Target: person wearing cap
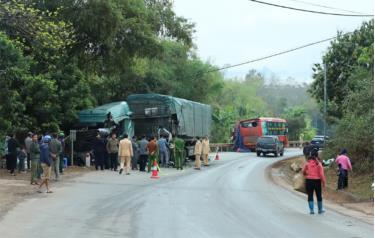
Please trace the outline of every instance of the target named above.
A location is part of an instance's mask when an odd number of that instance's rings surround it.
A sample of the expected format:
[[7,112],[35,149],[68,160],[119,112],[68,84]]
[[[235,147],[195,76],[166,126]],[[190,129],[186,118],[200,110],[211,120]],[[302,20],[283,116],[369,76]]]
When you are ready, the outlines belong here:
[[183,170],[183,168],[185,160],[185,141],[182,139],[177,137],[175,138],[174,139],[175,150],[174,148],[175,156],[175,166],[177,170],[179,169]]
[[158,141],[157,140],[159,151],[159,159],[162,166],[163,167],[168,167],[169,165],[169,157],[168,144],[166,139],[164,135],[161,135]]
[[60,132],[58,136],[58,140],[60,141],[62,150],[61,149],[61,153],[59,155],[59,161],[60,159],[59,168],[59,173],[62,174],[63,174],[64,170],[64,155],[65,145],[64,136],[65,136],[63,132]]
[[132,145],[133,155],[131,159],[131,169],[133,170],[137,170],[138,168],[139,152],[139,147],[137,141],[137,137],[135,136],[133,136],[131,141]]
[[113,132],[112,131],[111,136],[107,141],[106,148],[110,158],[110,166],[111,170],[116,171],[117,171],[118,165],[118,154],[119,142],[117,138],[117,136],[115,132]]
[[202,144],[199,138],[197,138],[195,144],[194,150],[195,160],[195,165],[194,169],[200,170],[201,168],[201,163],[200,159],[202,154]]
[[30,146],[30,150],[31,172],[31,185],[38,185],[37,181],[38,179],[38,172],[40,161],[40,147],[38,143],[38,136],[37,134],[33,134],[32,137],[32,142]]
[[120,169],[119,174],[122,174],[123,170],[124,166],[125,168],[126,175],[130,175],[129,170],[130,170],[130,166],[131,158],[134,154],[133,153],[132,142],[128,139],[128,135],[126,134],[125,134],[123,139],[120,141],[119,146],[118,156],[119,156],[121,162],[120,165]]
[[143,135],[141,141],[139,141],[140,156],[139,157],[140,162],[140,166],[139,170],[145,172],[146,165],[148,158],[148,147],[147,149],[148,142],[145,135]]
[[148,157],[148,165],[147,172],[149,172],[151,171],[151,167],[153,166],[155,161],[157,161],[158,153],[158,145],[155,137],[153,136],[152,135],[148,144],[147,143]]
[[30,149],[30,145],[31,147],[33,133],[32,132],[28,132],[28,134],[24,141],[25,146],[27,155],[27,169],[30,170],[31,166]]
[[52,169],[55,175],[55,181],[58,181],[59,179],[59,173],[60,159],[60,155],[62,151],[62,147],[61,143],[57,138],[57,133],[53,133],[52,135],[52,139],[49,144],[50,155],[52,159]]
[[308,196],[308,205],[310,210],[310,214],[314,214],[314,201],[313,196],[315,192],[317,199],[318,209],[318,213],[321,214],[325,212],[323,208],[322,191],[322,187],[325,188],[326,181],[323,167],[318,157],[318,150],[313,148],[308,159],[302,170],[303,175],[305,176],[306,182],[306,189]]
[[49,182],[51,173],[51,169],[52,161],[50,153],[49,144],[51,140],[51,138],[49,135],[45,135],[42,140],[43,142],[41,146],[40,147],[40,158],[41,166],[43,170],[42,178],[42,182],[40,183],[38,192],[42,194],[42,187],[45,183],[46,187],[47,193],[52,193],[52,192],[49,187]]
[[202,153],[204,164],[204,166],[209,166],[208,159],[208,155],[210,152],[210,148],[208,136],[205,136],[203,140],[202,141]]
[[352,167],[351,162],[348,156],[347,155],[347,151],[345,148],[341,150],[340,154],[336,159],[335,161],[339,168],[338,185],[337,189],[339,190],[342,189],[346,188],[348,185],[348,172],[349,170],[352,171]]

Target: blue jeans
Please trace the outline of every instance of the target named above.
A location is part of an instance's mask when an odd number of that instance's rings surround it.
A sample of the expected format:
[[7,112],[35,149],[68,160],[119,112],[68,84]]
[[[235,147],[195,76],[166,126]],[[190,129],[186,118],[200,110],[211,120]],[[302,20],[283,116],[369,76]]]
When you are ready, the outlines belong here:
[[164,166],[168,166],[169,162],[169,155],[167,151],[159,151],[160,161],[163,167]]
[[339,173],[338,182],[338,189],[343,189],[347,187],[348,185],[348,171],[343,169],[340,169]]
[[18,169],[19,173],[21,171],[25,171],[25,159],[23,158],[20,159],[19,157]]

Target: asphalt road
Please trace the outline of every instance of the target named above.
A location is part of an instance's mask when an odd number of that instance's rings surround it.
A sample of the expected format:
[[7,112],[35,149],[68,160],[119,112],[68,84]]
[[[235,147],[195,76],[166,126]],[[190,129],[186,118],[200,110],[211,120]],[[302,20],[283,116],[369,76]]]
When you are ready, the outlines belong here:
[[[253,153],[222,153],[220,161],[213,161],[210,167],[197,171],[187,167],[183,172],[172,169],[162,170],[161,179],[157,180],[150,179],[149,174],[134,172],[129,176],[121,175],[108,171],[93,172],[69,182],[59,188],[55,188],[54,194],[42,194],[19,205],[8,213],[0,223],[0,236],[12,238],[17,237],[53,238],[68,237],[154,237],[169,237],[173,238],[182,237],[202,238],[207,237],[247,237],[324,237],[355,238],[373,237],[373,226],[353,218],[344,216],[330,210],[323,215],[309,215],[305,199],[276,186],[266,177],[265,168],[277,159],[273,158],[256,158]],[[283,158],[295,155],[301,151],[288,150]]]

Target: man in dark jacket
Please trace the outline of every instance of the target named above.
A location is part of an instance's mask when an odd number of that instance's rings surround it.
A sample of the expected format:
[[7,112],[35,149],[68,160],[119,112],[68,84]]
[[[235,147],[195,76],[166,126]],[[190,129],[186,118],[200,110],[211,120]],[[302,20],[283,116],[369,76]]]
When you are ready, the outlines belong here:
[[137,142],[137,137],[135,136],[133,136],[132,141],[131,139],[132,145],[133,155],[131,159],[131,164],[132,170],[137,170],[138,168],[138,162],[139,152],[139,148]]
[[37,181],[38,177],[38,172],[40,161],[40,147],[38,143],[38,138],[37,134],[33,134],[32,137],[32,142],[30,146],[30,151],[31,169],[31,185],[38,185]]
[[41,189],[44,184],[46,185],[47,193],[52,193],[52,192],[49,188],[49,182],[51,173],[51,169],[52,161],[50,154],[49,143],[51,141],[51,137],[48,135],[47,135],[42,139],[43,143],[40,147],[40,158],[41,166],[43,170],[42,181],[40,185],[39,184],[39,188],[38,192],[41,193],[42,193]]
[[50,155],[52,159],[52,169],[55,175],[55,180],[58,181],[59,179],[59,174],[60,158],[60,154],[62,151],[62,147],[61,143],[57,138],[57,134],[55,133],[53,133],[51,142],[49,144]]
[[17,166],[17,148],[20,146],[15,138],[15,134],[12,134],[7,142],[8,152],[9,167],[10,173],[13,176],[15,176],[15,170]]
[[141,171],[145,171],[146,164],[148,159],[148,150],[147,148],[148,142],[145,135],[144,136],[143,134],[142,139],[139,143],[140,154],[139,158],[140,162],[140,166],[139,170]]
[[104,159],[106,151],[106,146],[103,140],[98,132],[92,144],[92,148],[95,160],[95,167],[97,171],[100,166],[101,171],[102,170],[104,170]]
[[64,156],[65,148],[64,133],[62,132],[60,132],[58,136],[58,140],[60,141],[62,150],[61,151],[61,152],[59,156],[60,161],[59,166],[59,170],[60,174],[63,174],[64,168]]

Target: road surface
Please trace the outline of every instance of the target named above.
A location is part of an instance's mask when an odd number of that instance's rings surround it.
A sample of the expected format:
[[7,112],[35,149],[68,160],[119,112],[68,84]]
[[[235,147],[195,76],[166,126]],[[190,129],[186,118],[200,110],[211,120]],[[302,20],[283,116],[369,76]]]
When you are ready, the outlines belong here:
[[[211,166],[198,171],[188,168],[182,172],[170,169],[162,171],[161,180],[151,180],[148,174],[137,172],[127,176],[108,171],[93,172],[69,182],[55,190],[54,194],[42,194],[19,205],[8,213],[0,223],[0,237],[70,238],[75,237],[147,237],[160,238],[169,237],[173,238],[238,237],[315,237],[363,238],[373,237],[373,226],[350,217],[346,217],[330,210],[323,215],[309,215],[305,199],[278,187],[267,179],[265,168],[276,160],[275,158],[256,158],[254,153],[222,153],[220,161],[213,161]],[[296,150],[287,150],[283,158],[289,157],[301,152]]]

